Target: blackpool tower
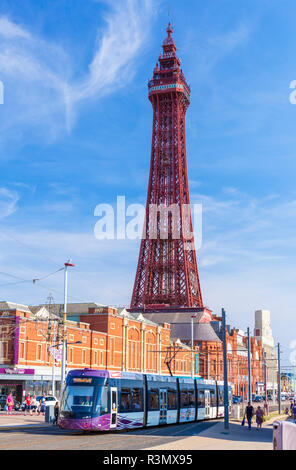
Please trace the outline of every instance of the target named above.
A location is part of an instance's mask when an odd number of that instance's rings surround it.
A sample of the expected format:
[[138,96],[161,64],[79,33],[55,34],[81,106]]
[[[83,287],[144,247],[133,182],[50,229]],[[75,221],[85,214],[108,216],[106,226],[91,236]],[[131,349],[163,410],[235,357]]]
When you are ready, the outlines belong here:
[[199,279],[194,241],[188,184],[186,150],[185,127],[185,115],[190,102],[190,89],[180,66],[180,61],[176,54],[176,47],[172,34],[173,30],[170,22],[167,29],[167,36],[162,44],[163,51],[153,71],[153,78],[148,82],[149,98],[153,107],[153,121],[151,159],[145,221],[130,309],[155,308],[159,309],[173,308],[203,308],[203,304]]

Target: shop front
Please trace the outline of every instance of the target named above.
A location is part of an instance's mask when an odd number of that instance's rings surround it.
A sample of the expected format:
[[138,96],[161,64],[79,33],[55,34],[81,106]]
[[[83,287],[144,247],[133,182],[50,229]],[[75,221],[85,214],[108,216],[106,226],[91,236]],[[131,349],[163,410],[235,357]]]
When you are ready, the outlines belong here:
[[[0,395],[7,395],[11,392],[16,401],[22,402],[27,394],[34,395],[52,395],[52,376],[48,375],[43,375],[36,373],[35,369],[2,368],[0,368]],[[60,379],[58,376],[55,382],[55,393],[58,397],[60,393]]]

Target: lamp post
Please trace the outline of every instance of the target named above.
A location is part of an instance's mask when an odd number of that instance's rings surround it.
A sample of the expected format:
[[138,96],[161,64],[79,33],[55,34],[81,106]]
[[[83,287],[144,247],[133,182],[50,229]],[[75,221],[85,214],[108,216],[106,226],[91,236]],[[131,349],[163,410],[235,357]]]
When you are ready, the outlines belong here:
[[247,331],[247,338],[248,356],[248,402],[252,403],[252,393],[251,374],[251,361],[250,342],[250,329],[248,326]]
[[[55,344],[52,347],[54,348],[58,346],[63,346],[63,349],[65,344],[66,355],[65,358],[65,369],[66,371],[67,363],[67,346],[69,345],[82,344],[82,341],[79,341],[68,343],[67,338],[64,344],[64,342]],[[61,395],[64,388],[64,385],[61,381]]]
[[63,324],[63,344],[62,356],[61,379],[61,395],[65,386],[66,366],[67,344],[66,319],[67,321],[67,301],[68,291],[67,293],[68,287],[68,267],[72,267],[76,266],[72,263],[72,260],[68,260],[64,265],[64,301]]
[[229,428],[229,407],[228,384],[227,363],[227,355],[226,334],[226,314],[224,308],[222,308],[222,334],[223,348],[224,380],[224,427],[227,431]]

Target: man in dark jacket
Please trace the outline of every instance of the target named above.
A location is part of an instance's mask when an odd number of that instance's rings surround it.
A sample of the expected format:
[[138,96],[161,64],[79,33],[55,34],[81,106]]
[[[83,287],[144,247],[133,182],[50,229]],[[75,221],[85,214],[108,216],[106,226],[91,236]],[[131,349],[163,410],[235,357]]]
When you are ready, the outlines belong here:
[[248,429],[251,430],[252,416],[253,418],[254,413],[254,409],[252,405],[251,405],[249,401],[248,404],[246,407],[245,411],[245,415],[247,419],[248,425]]

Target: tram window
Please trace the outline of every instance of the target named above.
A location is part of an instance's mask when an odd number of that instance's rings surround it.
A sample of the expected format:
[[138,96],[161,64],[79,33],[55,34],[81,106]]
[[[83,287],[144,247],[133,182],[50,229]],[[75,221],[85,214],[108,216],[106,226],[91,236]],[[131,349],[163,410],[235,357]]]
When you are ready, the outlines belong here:
[[188,394],[187,390],[183,390],[182,392],[181,390],[181,405],[182,409],[184,407],[188,407]]
[[130,411],[132,410],[131,403],[132,405],[131,394],[131,389],[127,388],[122,388],[121,391],[121,397],[120,410],[121,412]]
[[194,408],[195,406],[195,399],[194,390],[188,390],[188,407]]
[[175,390],[168,390],[167,394],[168,400],[168,409],[170,410],[177,409],[177,391]]
[[214,392],[214,390],[210,390],[210,400],[211,406],[216,406],[215,390]]
[[143,398],[142,389],[140,388],[134,388],[132,392],[132,410],[135,411],[143,411]]
[[159,401],[158,390],[154,389],[150,389],[149,394],[149,404],[148,408],[150,411],[159,410]]
[[198,393],[198,407],[205,407],[205,397],[204,390],[199,390]]
[[221,389],[219,389],[219,404],[220,406],[224,406],[224,397],[223,390]]
[[100,414],[104,414],[108,412],[109,403],[108,405],[109,400],[108,395],[108,389],[105,385],[104,387],[99,387],[98,392],[97,401],[96,412]]

